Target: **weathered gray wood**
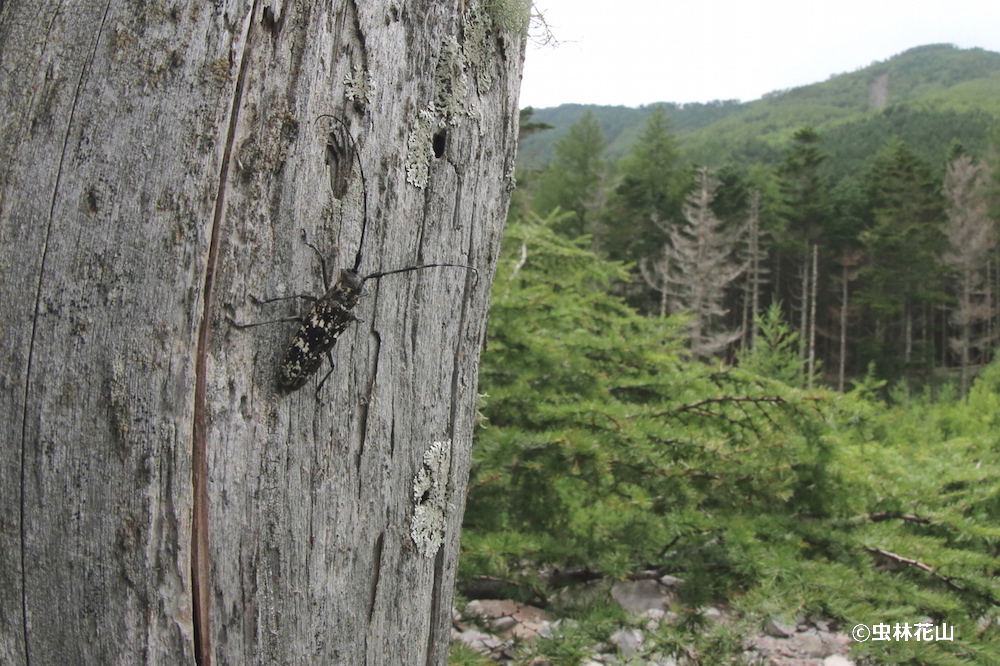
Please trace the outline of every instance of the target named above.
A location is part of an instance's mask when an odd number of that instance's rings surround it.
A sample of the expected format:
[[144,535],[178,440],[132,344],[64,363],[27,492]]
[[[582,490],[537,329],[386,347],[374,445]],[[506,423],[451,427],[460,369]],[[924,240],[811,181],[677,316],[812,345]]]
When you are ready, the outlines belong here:
[[[523,38],[474,2],[270,2],[209,4],[9,2],[0,3],[0,526],[0,663],[194,663],[223,663],[441,664],[445,662],[452,588],[474,417],[478,356],[512,171]],[[316,400],[315,382],[288,396],[275,392],[276,368],[295,324],[232,330],[223,316],[252,321],[290,314],[294,303],[258,306],[248,297],[320,292],[319,270],[302,234],[328,254],[332,269],[352,264],[362,225],[361,183],[353,167],[345,196],[334,198],[324,160],[329,123],[321,114],[341,116],[356,137],[368,182],[369,214],[362,273],[430,262],[469,263],[480,272],[438,267],[371,280],[356,313],[365,321],[348,329],[334,350],[336,370]],[[207,545],[200,603],[194,601],[193,529],[201,508],[207,509]],[[197,479],[204,479],[208,502],[198,507]]]

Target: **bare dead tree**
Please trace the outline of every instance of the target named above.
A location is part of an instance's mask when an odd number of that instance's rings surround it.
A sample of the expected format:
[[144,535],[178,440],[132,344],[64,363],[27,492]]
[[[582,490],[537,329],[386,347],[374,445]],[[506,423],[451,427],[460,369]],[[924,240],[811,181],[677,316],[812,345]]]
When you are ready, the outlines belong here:
[[818,244],[813,244],[811,271],[811,287],[809,313],[809,337],[808,346],[809,347],[807,373],[808,371],[807,386],[811,388],[814,384],[816,372],[816,348],[817,326],[818,270]]
[[839,337],[838,390],[843,392],[845,388],[848,329],[849,317],[849,282],[857,277],[858,265],[862,254],[856,249],[844,250],[839,262],[842,266],[841,283],[841,300],[839,314],[839,322],[840,326]]
[[687,311],[691,316],[688,329],[691,351],[697,358],[709,358],[740,337],[741,332],[722,329],[721,321],[726,312],[723,305],[726,288],[746,270],[750,260],[738,260],[736,250],[745,235],[745,224],[727,229],[725,223],[714,215],[710,207],[719,183],[708,168],[699,168],[695,190],[688,195],[683,211],[685,219],[683,223],[656,222],[669,237],[669,243],[664,244],[662,261],[646,264],[647,282],[662,293],[670,292],[668,307],[671,312]]
[[991,253],[996,244],[995,226],[989,215],[987,197],[988,174],[985,167],[976,163],[970,156],[963,155],[948,165],[944,186],[947,208],[948,224],[945,230],[950,243],[949,251],[944,255],[944,260],[957,274],[958,302],[951,314],[951,322],[959,331],[958,336],[949,339],[950,347],[960,357],[961,373],[961,394],[966,395],[971,379],[972,354],[975,350],[986,351],[995,341],[988,325],[997,310],[991,294],[989,276]]
[[744,288],[744,298],[742,323],[744,348],[755,348],[758,321],[760,314],[760,294],[761,286],[767,283],[768,268],[763,263],[767,256],[767,251],[763,248],[760,221],[761,192],[755,189],[750,194],[746,225],[747,247],[745,258],[748,264],[746,284]]

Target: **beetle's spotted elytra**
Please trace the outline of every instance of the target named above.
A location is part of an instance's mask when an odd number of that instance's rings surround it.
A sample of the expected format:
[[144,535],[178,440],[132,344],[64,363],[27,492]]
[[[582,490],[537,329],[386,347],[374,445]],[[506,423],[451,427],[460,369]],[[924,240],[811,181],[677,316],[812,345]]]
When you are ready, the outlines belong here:
[[296,390],[302,387],[320,366],[326,353],[332,349],[339,337],[351,322],[358,319],[352,311],[360,299],[365,280],[353,270],[343,269],[333,287],[315,303],[289,345],[280,366],[278,380],[279,386],[288,390]]
[[[285,321],[299,321],[301,325],[293,337],[280,363],[277,381],[280,391],[294,391],[304,386],[317,371],[326,357],[330,360],[331,369],[317,385],[317,395],[333,369],[332,350],[338,339],[352,322],[360,321],[353,311],[364,292],[364,286],[367,281],[397,274],[435,267],[452,267],[466,269],[478,277],[478,271],[472,266],[454,263],[431,263],[363,275],[359,272],[362,259],[362,252],[368,219],[366,183],[361,159],[354,139],[345,131],[343,135],[347,137],[351,152],[356,160],[361,180],[363,203],[363,214],[361,236],[353,267],[341,269],[335,282],[330,286],[324,256],[315,245],[305,242],[319,257],[326,292],[318,298],[309,296],[294,296],[289,298],[303,298],[314,301],[312,308],[303,316],[241,325],[228,316],[229,323],[238,329]],[[339,173],[331,181],[332,188],[345,192],[343,161],[347,145],[332,134],[327,147],[327,164],[333,159],[339,163]],[[334,116],[321,116],[335,120],[346,130],[346,122]],[[274,298],[262,302],[271,302],[287,298]]]

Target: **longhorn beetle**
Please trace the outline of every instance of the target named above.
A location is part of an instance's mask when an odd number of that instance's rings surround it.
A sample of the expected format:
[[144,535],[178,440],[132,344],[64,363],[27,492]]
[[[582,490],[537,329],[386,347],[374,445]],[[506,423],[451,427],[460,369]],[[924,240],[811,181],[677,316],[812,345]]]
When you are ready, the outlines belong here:
[[[295,317],[250,324],[240,324],[227,316],[229,323],[239,329],[283,321],[300,321],[301,325],[288,346],[279,369],[278,382],[280,388],[291,391],[301,388],[318,369],[325,355],[330,361],[331,369],[317,385],[317,394],[333,370],[332,349],[340,336],[351,322],[359,320],[352,311],[362,295],[365,282],[391,275],[434,267],[459,267],[479,275],[475,267],[450,263],[433,263],[361,275],[359,271],[362,259],[362,251],[368,219],[367,187],[359,151],[343,120],[335,116],[325,115],[319,118],[330,118],[341,124],[350,142],[351,149],[357,161],[362,187],[363,215],[361,236],[353,267],[342,269],[333,287],[329,286],[326,264],[322,254],[313,244],[306,242],[319,256],[326,293],[322,297],[294,296],[287,298],[303,298],[316,301],[304,318]],[[337,189],[342,157],[346,147],[334,135],[327,144],[327,163],[333,169],[332,188]],[[287,299],[276,298],[261,302],[270,302]]]

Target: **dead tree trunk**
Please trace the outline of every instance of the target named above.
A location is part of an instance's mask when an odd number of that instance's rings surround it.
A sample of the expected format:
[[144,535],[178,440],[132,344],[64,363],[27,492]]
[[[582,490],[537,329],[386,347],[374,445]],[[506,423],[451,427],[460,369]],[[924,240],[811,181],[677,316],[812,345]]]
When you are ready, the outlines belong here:
[[[479,351],[513,168],[525,17],[523,2],[282,2],[161,4],[8,0],[0,5],[0,464],[0,663],[165,663],[442,664],[446,662],[453,584],[474,420]],[[318,246],[332,269],[351,268],[360,249],[362,274],[439,261],[478,268],[429,268],[369,281],[350,326],[333,349],[335,371],[317,395],[315,380],[290,395],[276,390],[276,371],[296,323],[234,330],[224,317],[256,321],[301,312],[295,301],[258,306],[251,298],[322,292],[316,256],[303,240]],[[365,194],[347,135],[353,138],[367,181],[368,219],[362,247]]]
[[809,333],[808,369],[807,386],[811,389],[814,384],[816,373],[817,304],[818,290],[818,244],[813,244],[810,285],[811,289],[809,307],[809,325],[808,329]]

